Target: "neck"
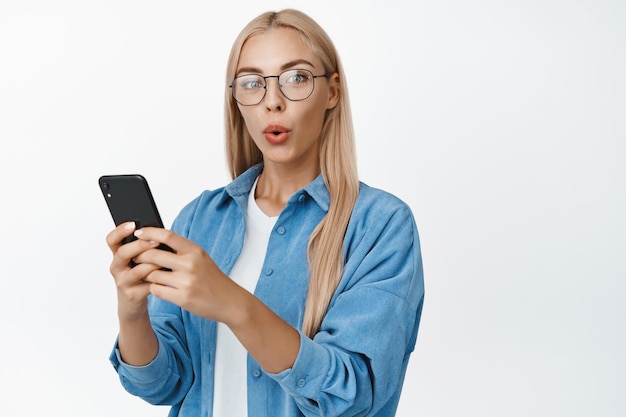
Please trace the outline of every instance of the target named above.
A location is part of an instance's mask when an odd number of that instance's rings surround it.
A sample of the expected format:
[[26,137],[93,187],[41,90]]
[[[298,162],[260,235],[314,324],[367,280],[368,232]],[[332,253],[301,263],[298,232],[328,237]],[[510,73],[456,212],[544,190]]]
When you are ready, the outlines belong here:
[[255,198],[258,205],[264,213],[270,216],[277,216],[286,205],[288,200],[293,194],[313,181],[320,173],[319,167],[306,168],[302,169],[283,169],[272,164],[265,166],[263,171],[259,177],[255,193]]

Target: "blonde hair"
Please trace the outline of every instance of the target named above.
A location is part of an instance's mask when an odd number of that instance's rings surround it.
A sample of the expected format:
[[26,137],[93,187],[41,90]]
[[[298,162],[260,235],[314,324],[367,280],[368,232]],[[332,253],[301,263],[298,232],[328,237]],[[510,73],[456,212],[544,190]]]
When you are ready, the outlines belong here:
[[[267,12],[252,20],[242,31],[233,44],[228,61],[226,79],[227,85],[233,80],[243,45],[247,39],[275,28],[287,28],[297,31],[305,42],[320,59],[327,74],[338,73],[339,102],[334,108],[326,111],[319,144],[321,173],[329,191],[330,201],[328,212],[311,235],[308,246],[308,260],[310,268],[310,277],[302,328],[303,332],[312,339],[318,331],[342,276],[344,261],[342,254],[344,236],[359,192],[354,134],[346,85],[342,66],[333,43],[323,29],[312,19],[303,13],[292,9],[286,9],[279,12]],[[263,156],[250,137],[236,103],[227,87],[225,95],[225,117],[226,151],[231,177],[235,178],[252,166],[262,161]]]

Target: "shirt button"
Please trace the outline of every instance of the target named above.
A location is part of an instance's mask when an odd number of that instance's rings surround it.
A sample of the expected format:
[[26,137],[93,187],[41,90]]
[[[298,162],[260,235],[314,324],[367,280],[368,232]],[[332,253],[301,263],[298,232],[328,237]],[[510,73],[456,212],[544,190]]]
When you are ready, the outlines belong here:
[[305,199],[306,198],[304,194],[302,194],[298,197],[298,201],[301,202],[303,202]]
[[286,231],[284,227],[283,228],[282,226],[277,228],[277,233],[280,235],[284,235]]
[[265,271],[265,275],[267,275],[268,276],[273,274],[273,269],[271,268],[266,268]]
[[258,378],[261,376],[261,371],[257,369],[255,369],[252,373],[253,377]]
[[300,379],[297,384],[297,385],[299,388],[303,388],[306,384],[305,380],[304,379]]

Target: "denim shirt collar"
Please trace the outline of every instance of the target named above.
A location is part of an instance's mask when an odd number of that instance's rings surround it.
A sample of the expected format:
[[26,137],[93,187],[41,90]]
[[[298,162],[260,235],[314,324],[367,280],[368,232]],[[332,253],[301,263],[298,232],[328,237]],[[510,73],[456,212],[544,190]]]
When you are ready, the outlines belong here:
[[[259,163],[251,167],[226,186],[225,190],[228,195],[235,200],[239,200],[243,197],[247,202],[247,197],[256,179],[263,170],[263,163]],[[290,199],[288,203],[297,200],[303,191],[312,198],[323,211],[327,212],[329,207],[330,200],[330,196],[322,174],[320,174],[309,184],[300,191],[295,193]]]

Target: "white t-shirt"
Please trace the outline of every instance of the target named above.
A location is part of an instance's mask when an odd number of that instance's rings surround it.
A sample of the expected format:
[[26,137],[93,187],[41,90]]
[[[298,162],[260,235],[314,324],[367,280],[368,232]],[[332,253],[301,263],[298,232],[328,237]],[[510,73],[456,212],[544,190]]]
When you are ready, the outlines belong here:
[[[222,323],[217,323],[217,330],[215,365],[214,401],[213,412],[213,417],[247,417],[247,352],[236,337],[228,327]],[[243,249],[230,274],[230,278],[249,292],[253,293],[263,266],[270,235],[278,217],[269,217],[259,208],[254,197],[256,186],[256,181],[249,195],[247,210],[245,218],[246,224]]]

